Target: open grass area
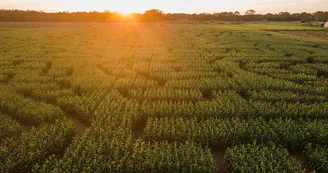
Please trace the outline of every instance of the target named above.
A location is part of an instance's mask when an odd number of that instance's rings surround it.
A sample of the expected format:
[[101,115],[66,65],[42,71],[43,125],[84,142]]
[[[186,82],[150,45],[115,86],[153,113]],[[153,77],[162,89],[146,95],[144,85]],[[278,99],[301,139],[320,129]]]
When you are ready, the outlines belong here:
[[0,23],[0,172],[181,172],[309,172],[314,170],[318,173],[327,171],[328,119],[328,52],[327,31],[317,27],[303,26],[299,23],[283,23],[259,22],[255,23],[227,22],[165,22],[155,23]]

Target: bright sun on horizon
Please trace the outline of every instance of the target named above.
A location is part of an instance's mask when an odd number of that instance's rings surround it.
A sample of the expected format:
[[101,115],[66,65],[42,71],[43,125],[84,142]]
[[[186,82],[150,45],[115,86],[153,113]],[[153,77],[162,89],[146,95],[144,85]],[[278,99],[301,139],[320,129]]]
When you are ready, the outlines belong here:
[[126,14],[135,12],[142,13],[147,10],[156,8],[168,13],[200,13],[205,12],[209,13],[227,11],[239,11],[242,13],[249,9],[254,9],[259,13],[263,14],[268,13],[278,13],[282,11],[297,12],[313,12],[328,9],[328,0],[223,0],[168,0],[164,1],[152,0],[141,0],[137,1],[133,0],[120,0],[116,1],[110,0],[91,0],[93,1],[85,0],[55,0],[57,1],[49,0],[1,0],[0,5],[0,9],[10,9],[33,10],[51,12],[64,11],[68,11],[72,12],[77,11],[104,11],[106,10],[114,12],[114,11]]

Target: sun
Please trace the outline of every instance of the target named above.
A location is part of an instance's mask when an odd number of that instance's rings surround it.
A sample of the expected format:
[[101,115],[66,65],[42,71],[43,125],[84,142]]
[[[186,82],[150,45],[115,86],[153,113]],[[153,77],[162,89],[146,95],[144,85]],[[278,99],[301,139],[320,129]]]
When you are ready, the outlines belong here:
[[121,16],[125,18],[129,18],[133,17],[133,12],[119,12]]

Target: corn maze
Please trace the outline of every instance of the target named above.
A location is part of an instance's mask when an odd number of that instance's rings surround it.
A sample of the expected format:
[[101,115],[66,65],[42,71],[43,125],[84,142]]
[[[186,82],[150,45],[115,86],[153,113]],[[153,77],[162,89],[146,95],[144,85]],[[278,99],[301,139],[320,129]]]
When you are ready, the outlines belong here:
[[[224,172],[312,172],[325,173],[328,169],[328,42],[316,38],[322,33],[328,34],[328,30],[289,23],[172,23],[143,24],[131,23],[101,24],[64,24],[48,26],[41,24],[20,24],[19,27],[0,28],[0,172],[67,173],[94,172],[166,172],[179,173],[188,172],[201,173]],[[295,36],[292,32],[305,33]],[[316,37],[308,37],[313,32]]]

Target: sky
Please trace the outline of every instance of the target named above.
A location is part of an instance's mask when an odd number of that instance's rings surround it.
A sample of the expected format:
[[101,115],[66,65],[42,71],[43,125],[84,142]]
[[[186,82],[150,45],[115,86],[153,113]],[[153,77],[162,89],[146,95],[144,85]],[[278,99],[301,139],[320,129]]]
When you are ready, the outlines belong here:
[[175,13],[179,12],[184,13],[200,13],[205,12],[207,13],[229,11],[238,11],[242,13],[249,9],[254,9],[259,14],[272,13],[276,13],[288,11],[293,13],[298,12],[303,12],[328,11],[328,0],[0,0],[0,9],[9,9],[32,10],[49,12],[66,11],[72,12],[79,11],[115,11],[127,14],[133,12],[137,12],[141,13],[149,9],[157,8],[167,13]]

